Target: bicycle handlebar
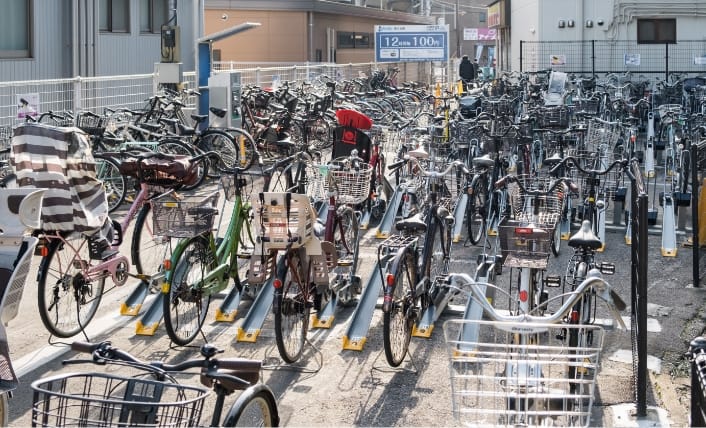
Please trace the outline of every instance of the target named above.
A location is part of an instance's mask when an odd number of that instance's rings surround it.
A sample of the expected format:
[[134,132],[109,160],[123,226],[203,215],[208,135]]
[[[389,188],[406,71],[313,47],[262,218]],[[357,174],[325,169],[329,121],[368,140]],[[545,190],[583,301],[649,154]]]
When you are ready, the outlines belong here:
[[[234,372],[228,375],[229,380],[235,380],[242,385],[247,386],[258,381],[262,363],[258,360],[238,358],[225,358],[217,359],[210,356],[197,359],[191,359],[175,364],[168,364],[158,361],[146,362],[117,347],[112,346],[111,341],[104,341],[99,343],[91,342],[75,341],[70,345],[73,351],[92,355],[94,364],[104,364],[112,362],[124,362],[137,367],[143,367],[159,373],[169,372],[174,373],[196,368],[202,369],[202,375],[220,379],[223,374],[221,371],[229,371]],[[208,349],[212,355],[220,352],[210,345],[204,345],[201,350]]]
[[393,171],[400,168],[407,163],[411,161],[418,167],[418,174],[433,178],[440,178],[450,173],[454,168],[460,168],[464,174],[471,174],[471,172],[462,161],[457,160],[450,163],[448,167],[443,171],[426,171],[417,158],[405,154],[404,158],[388,166],[389,171]]
[[564,177],[553,180],[547,190],[530,190],[524,187],[524,185],[520,182],[516,176],[511,175],[507,175],[495,182],[495,187],[498,188],[505,186],[509,183],[516,183],[519,187],[522,193],[532,196],[550,195],[561,183],[565,184],[572,193],[578,193],[578,186],[568,178]]
[[[453,273],[448,276],[448,282],[453,288],[469,294],[474,300],[480,304],[486,314],[494,321],[517,323],[539,324],[554,323],[559,324],[584,294],[593,290],[598,297],[605,301],[611,313],[622,329],[627,329],[619,312],[626,308],[626,304],[612,288],[608,282],[603,279],[598,269],[591,269],[584,280],[565,298],[561,307],[550,315],[538,315],[526,314],[508,315],[498,312],[493,305],[489,303],[481,286],[494,286],[490,284],[474,281],[469,274],[462,273],[458,274]],[[518,325],[517,332],[523,332],[522,327]],[[464,285],[470,287],[470,291],[463,289]]]
[[591,169],[593,170],[587,170],[582,167],[575,157],[571,156],[567,156],[559,162],[550,170],[550,174],[556,173],[561,167],[567,165],[570,161],[581,173],[592,176],[597,175],[604,175],[611,171],[617,166],[624,168],[628,165],[628,159],[618,160],[614,161],[607,169],[603,170]]

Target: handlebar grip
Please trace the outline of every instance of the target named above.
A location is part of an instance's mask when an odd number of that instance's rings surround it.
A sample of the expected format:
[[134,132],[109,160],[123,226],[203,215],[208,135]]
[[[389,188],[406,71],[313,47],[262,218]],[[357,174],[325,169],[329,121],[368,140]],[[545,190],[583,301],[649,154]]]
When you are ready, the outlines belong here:
[[572,193],[577,193],[579,192],[579,188],[577,184],[572,181],[568,179],[565,179],[565,183],[566,182],[569,189]]
[[393,171],[394,171],[402,167],[402,166],[408,161],[403,159],[388,165],[388,170]]
[[510,175],[508,175],[504,177],[495,182],[495,188],[500,188],[505,186],[508,182],[512,182],[514,178]]
[[262,366],[262,361],[252,359],[238,358],[226,358],[224,359],[218,359],[218,364],[220,369],[231,370],[242,372],[259,372]]
[[613,303],[615,307],[618,311],[622,311],[626,309],[627,305],[626,304],[622,299],[615,291],[611,289],[610,291],[610,295],[613,301]]
[[96,343],[80,341],[74,341],[71,345],[71,350],[81,353],[91,354],[97,349],[104,344],[109,342]]

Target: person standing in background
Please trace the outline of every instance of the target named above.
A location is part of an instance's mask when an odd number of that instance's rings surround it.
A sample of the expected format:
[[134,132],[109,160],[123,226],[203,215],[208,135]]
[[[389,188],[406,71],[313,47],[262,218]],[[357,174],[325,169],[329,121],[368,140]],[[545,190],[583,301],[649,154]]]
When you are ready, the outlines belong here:
[[459,76],[463,83],[464,91],[467,91],[470,84],[476,78],[477,74],[477,70],[473,63],[472,64],[468,56],[464,55],[459,66]]

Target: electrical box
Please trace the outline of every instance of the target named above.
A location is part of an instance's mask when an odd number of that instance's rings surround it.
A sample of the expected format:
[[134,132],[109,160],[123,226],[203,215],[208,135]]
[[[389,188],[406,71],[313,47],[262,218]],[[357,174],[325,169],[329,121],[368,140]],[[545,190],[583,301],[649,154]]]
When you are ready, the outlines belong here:
[[154,82],[154,91],[157,92],[161,86],[168,85],[176,85],[183,82],[183,63],[155,63],[153,84]]
[[[214,127],[233,127],[238,128],[242,127],[241,94],[241,72],[221,72],[208,78],[209,108],[209,124]],[[225,117],[221,118],[210,111],[211,107],[222,109],[226,111]]]
[[161,62],[166,63],[176,63],[180,62],[180,28],[177,26],[171,26],[165,25],[161,27],[161,51],[160,49]]

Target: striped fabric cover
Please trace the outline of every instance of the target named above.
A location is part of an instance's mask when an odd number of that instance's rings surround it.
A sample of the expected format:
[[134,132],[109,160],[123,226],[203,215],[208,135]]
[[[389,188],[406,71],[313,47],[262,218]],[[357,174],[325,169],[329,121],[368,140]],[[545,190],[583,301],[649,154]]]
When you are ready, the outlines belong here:
[[41,124],[24,124],[15,128],[12,143],[11,162],[16,172],[18,185],[48,189],[44,197],[42,211],[42,229],[49,231],[75,231],[90,236],[100,228],[108,217],[108,207],[105,193],[101,183],[96,177],[96,169],[87,134],[77,128],[62,128]]

